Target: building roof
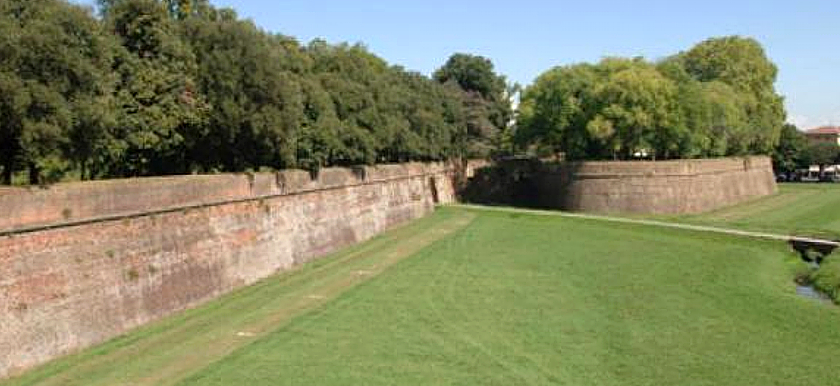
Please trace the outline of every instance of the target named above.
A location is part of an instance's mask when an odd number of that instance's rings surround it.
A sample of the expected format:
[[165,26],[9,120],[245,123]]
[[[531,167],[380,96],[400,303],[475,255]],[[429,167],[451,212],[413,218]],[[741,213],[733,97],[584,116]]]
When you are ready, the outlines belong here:
[[824,127],[820,127],[809,130],[805,132],[806,135],[810,135],[831,134],[840,134],[840,127],[834,126],[822,126]]

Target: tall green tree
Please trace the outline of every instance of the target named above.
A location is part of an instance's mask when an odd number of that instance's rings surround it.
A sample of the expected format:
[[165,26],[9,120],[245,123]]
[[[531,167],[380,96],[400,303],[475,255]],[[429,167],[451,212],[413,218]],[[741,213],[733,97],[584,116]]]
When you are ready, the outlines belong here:
[[778,71],[776,66],[768,58],[762,46],[754,39],[735,36],[708,39],[679,56],[687,72],[695,79],[701,82],[719,81],[732,87],[739,94],[739,100],[746,117],[746,135],[731,143],[728,153],[733,154],[760,153],[769,154],[777,143],[786,118],[782,97],[774,90]]
[[75,165],[83,170],[93,156],[91,150],[101,138],[100,133],[109,110],[108,95],[109,80],[107,72],[111,57],[111,48],[98,23],[88,10],[57,0],[7,0],[0,3],[0,105],[0,149],[0,162],[3,166],[2,183],[10,184],[13,172],[24,168],[28,170],[30,183],[38,184],[45,175],[49,181],[56,179]]
[[465,92],[462,96],[467,116],[468,133],[474,154],[488,154],[489,150],[497,145],[501,136],[505,131],[513,117],[512,102],[513,94],[516,88],[508,84],[506,78],[495,71],[492,61],[485,57],[461,53],[456,53],[449,58],[446,63],[433,74],[433,78],[439,82],[455,84]]
[[121,45],[114,70],[118,78],[114,95],[120,108],[116,123],[110,130],[109,142],[102,157],[103,161],[101,168],[106,175],[121,176],[154,175],[190,172],[189,164],[184,157],[189,146],[202,136],[208,107],[198,90],[195,82],[197,67],[193,54],[181,39],[165,5],[155,0],[122,0],[110,7],[105,17],[105,24],[113,30]]
[[806,168],[810,166],[815,165],[822,167],[837,163],[840,156],[840,147],[833,143],[827,143],[823,142],[809,144],[804,148],[799,159],[800,167]]
[[657,158],[682,158],[753,154],[771,154],[778,141],[785,114],[781,98],[774,90],[776,68],[766,57],[762,48],[755,40],[736,37],[708,40],[685,52],[656,63],[650,63],[640,58],[632,59],[611,58],[594,65],[584,64],[557,68],[547,71],[525,90],[520,106],[516,140],[520,145],[548,149],[554,152],[561,152],[571,159],[627,158],[645,152]]
[[686,132],[679,124],[678,101],[678,88],[670,79],[664,76],[652,65],[639,59],[608,58],[596,65],[585,64],[556,68],[543,75],[525,92],[520,108],[520,118],[517,138],[520,143],[536,143],[550,147],[553,152],[563,152],[570,159],[595,158],[629,158],[638,153],[650,153],[668,158],[679,156]]
[[521,145],[530,145],[535,146],[550,154],[564,153],[571,159],[586,159],[590,153],[588,124],[594,117],[596,98],[595,94],[596,86],[602,81],[594,65],[581,64],[572,66],[554,68],[540,75],[533,84],[524,91],[520,105],[516,140]]
[[239,20],[232,10],[220,10],[184,21],[181,29],[183,37],[192,49],[197,65],[196,78],[199,92],[213,108],[209,112],[205,136],[191,146],[190,158],[197,169],[234,171],[264,167],[283,168],[296,166],[295,148],[299,128],[303,125],[304,111],[301,81],[295,71],[310,66],[308,58],[299,52],[303,49],[288,38],[266,34],[248,21]]
[[679,154],[679,144],[685,134],[677,124],[676,95],[677,90],[673,82],[663,76],[651,65],[639,60],[626,61],[611,59],[601,63],[605,72],[602,76],[602,82],[596,86],[594,98],[597,104],[594,117],[587,123],[587,130],[591,138],[596,141],[598,147],[607,151],[615,158],[628,159],[639,153],[650,153],[666,158]]
[[789,124],[785,124],[782,129],[779,143],[776,147],[773,153],[773,163],[775,172],[791,172],[795,171],[797,167],[808,167],[802,164],[809,162],[804,153],[808,147],[807,140],[802,132],[799,131],[795,125]]
[[[204,14],[213,11],[213,7],[210,5],[208,0],[156,0],[159,2],[165,7],[171,17],[179,19],[184,19],[197,14]],[[97,0],[96,4],[102,14],[108,14],[115,5],[124,0]]]

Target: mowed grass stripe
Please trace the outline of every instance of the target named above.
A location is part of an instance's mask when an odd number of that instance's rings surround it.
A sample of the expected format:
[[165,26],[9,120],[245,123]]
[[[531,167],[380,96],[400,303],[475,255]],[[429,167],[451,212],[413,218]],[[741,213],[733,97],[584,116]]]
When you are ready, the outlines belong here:
[[840,353],[840,311],[835,307],[796,296],[787,261],[792,257],[783,243],[674,229],[555,217],[454,208],[444,210],[476,213],[478,218],[461,231],[434,244],[380,276],[346,292],[327,306],[301,317],[188,378],[178,385],[395,385],[423,384],[450,385],[826,385],[837,384],[836,359]]
[[98,347],[52,363],[16,379],[0,384],[5,385],[170,385],[197,370],[254,341],[298,316],[321,306],[345,291],[381,273],[394,264],[467,225],[475,217],[472,213],[447,211],[438,213],[409,225],[389,232],[361,245],[350,248],[333,256],[307,264],[293,271],[264,281],[254,286],[235,292],[209,304],[144,328]]

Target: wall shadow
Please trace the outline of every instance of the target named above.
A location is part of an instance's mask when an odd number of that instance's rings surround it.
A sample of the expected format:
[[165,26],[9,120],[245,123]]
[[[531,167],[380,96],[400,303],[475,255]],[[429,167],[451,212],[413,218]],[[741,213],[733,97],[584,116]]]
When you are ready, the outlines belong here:
[[[545,163],[535,158],[509,158],[497,160],[492,164],[475,170],[475,174],[464,183],[459,192],[459,198],[461,202],[483,205],[498,206],[506,206],[537,209],[562,209],[564,205],[562,193],[571,178],[572,171],[564,164]],[[550,189],[546,189],[548,185],[555,185]]]

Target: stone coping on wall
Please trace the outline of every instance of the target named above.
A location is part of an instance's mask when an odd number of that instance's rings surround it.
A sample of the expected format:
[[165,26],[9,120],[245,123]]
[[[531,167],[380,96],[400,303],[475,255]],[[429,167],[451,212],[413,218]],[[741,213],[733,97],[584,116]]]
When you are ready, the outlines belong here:
[[0,189],[0,236],[130,217],[268,198],[272,197],[307,193],[315,191],[335,189],[452,172],[456,169],[452,163],[408,163],[346,168],[323,168],[315,175],[307,171],[297,170],[286,170],[273,173],[250,173],[139,178],[64,183],[43,187],[7,187]]
[[546,163],[542,165],[542,171],[548,173],[556,173],[573,171],[576,179],[598,179],[648,177],[675,177],[682,176],[689,177],[703,175],[723,174],[760,168],[766,168],[770,163],[770,158],[759,156],[751,156],[738,158],[700,159],[656,161],[586,161],[578,162]]

